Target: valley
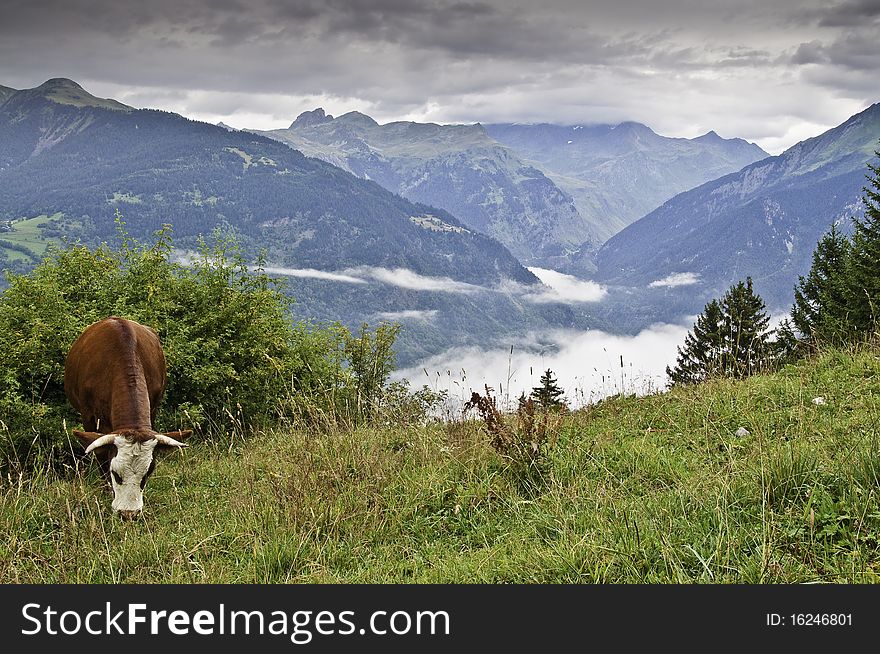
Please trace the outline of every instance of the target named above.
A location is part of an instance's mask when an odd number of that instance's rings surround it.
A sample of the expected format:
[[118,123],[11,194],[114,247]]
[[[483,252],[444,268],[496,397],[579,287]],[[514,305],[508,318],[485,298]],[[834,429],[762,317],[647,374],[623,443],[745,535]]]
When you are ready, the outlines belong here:
[[[191,121],[171,113],[133,108],[115,100],[96,98],[72,80],[54,79],[35,89],[7,89],[0,105],[0,217],[9,228],[0,234],[0,265],[20,273],[37,263],[49,243],[114,241],[119,219],[132,237],[146,241],[164,224],[171,225],[176,250],[195,251],[201,238],[233,238],[249,258],[271,271],[294,301],[294,319],[317,324],[398,321],[402,326],[396,350],[399,368],[462,368],[468,352],[505,352],[514,344],[524,357],[519,368],[539,369],[547,352],[565,351],[565,342],[591,334],[632,364],[651,367],[649,387],[662,386],[662,363],[620,344],[620,339],[648,339],[656,325],[678,336],[708,300],[745,275],[751,275],[774,316],[786,313],[798,275],[805,273],[815,241],[832,222],[845,228],[859,213],[859,193],[880,129],[877,104],[838,127],[773,157],[742,139],[723,139],[713,132],[694,139],[667,138],[636,122],[608,125],[379,123],[361,112],[334,117],[319,109],[303,113],[286,129],[251,132]],[[673,338],[660,349],[673,356]],[[580,294],[563,291],[581,284]]]

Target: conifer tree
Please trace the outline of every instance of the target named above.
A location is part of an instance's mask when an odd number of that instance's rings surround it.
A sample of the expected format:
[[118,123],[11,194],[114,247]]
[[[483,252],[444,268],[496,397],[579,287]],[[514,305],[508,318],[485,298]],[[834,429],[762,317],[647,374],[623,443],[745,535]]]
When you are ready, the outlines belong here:
[[768,329],[769,319],[762,299],[754,293],[751,278],[730,287],[721,300],[714,299],[705,306],[703,313],[699,315],[693,329],[686,337],[684,347],[679,347],[676,365],[666,369],[671,385],[699,383],[713,376],[727,376],[744,377],[756,372],[768,364],[773,354]]
[[559,387],[557,381],[553,376],[552,370],[548,368],[540,379],[540,386],[533,387],[530,397],[541,407],[546,410],[547,409],[563,407],[566,403],[559,398],[564,394],[564,390]]
[[[880,318],[880,165],[867,165],[873,176],[868,175],[869,185],[863,188],[863,200],[865,207],[864,220],[854,220],[854,232],[847,270],[849,290],[849,307],[848,318],[854,334],[866,334],[872,331]],[[879,157],[880,152],[875,152]]]
[[769,336],[768,332],[769,316],[765,311],[765,305],[760,296],[754,293],[751,277],[747,277],[746,282],[740,282],[729,289],[721,301],[721,307],[724,323],[724,343],[725,354],[724,369],[727,376],[746,377],[767,366],[769,351]]
[[722,358],[723,324],[721,306],[717,299],[713,299],[705,306],[703,311],[698,317],[692,331],[686,336],[684,346],[679,348],[675,368],[666,367],[666,372],[672,384],[690,384],[705,381],[708,377],[722,372]]
[[847,272],[850,244],[848,239],[833,226],[819,241],[812,255],[812,265],[806,277],[800,276],[794,291],[795,299],[791,311],[791,321],[800,334],[810,342],[843,343],[851,331],[848,320],[849,308],[849,290]]
[[795,362],[804,357],[808,350],[808,342],[799,336],[799,331],[793,324],[791,318],[785,318],[774,331],[775,338],[770,344],[771,351],[770,357],[774,365],[782,365]]

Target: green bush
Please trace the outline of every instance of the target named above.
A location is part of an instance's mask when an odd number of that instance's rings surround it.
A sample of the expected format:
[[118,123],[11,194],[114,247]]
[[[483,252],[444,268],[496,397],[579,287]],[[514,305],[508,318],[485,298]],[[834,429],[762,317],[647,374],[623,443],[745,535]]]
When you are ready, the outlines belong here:
[[251,270],[232,239],[218,237],[211,247],[202,242],[199,253],[186,265],[171,260],[172,242],[169,226],[159,231],[152,245],[138,245],[127,236],[120,221],[121,246],[114,250],[104,244],[94,249],[79,245],[50,249],[42,263],[28,275],[8,275],[9,288],[0,295],[0,462],[33,465],[43,456],[57,457],[72,450],[63,424],[76,425],[80,419],[67,402],[63,389],[64,361],[70,346],[87,325],[114,314],[154,327],[161,338],[168,365],[168,386],[155,428],[196,427],[215,436],[232,428],[274,422],[307,406],[322,405],[331,412],[333,398],[355,392],[346,360],[345,328],[319,329],[290,320],[289,301],[262,270]]
[[352,379],[351,388],[353,392],[346,400],[349,407],[348,413],[353,413],[357,422],[373,420],[382,406],[384,384],[394,369],[394,354],[393,345],[400,328],[397,324],[380,323],[371,333],[368,325],[363,323],[358,334],[352,334],[346,331],[342,333],[343,350]]

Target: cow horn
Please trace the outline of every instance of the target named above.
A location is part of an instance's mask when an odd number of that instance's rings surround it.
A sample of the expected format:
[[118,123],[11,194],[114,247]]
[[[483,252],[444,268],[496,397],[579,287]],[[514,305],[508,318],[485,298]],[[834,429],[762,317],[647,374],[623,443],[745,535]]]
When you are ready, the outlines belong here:
[[187,447],[187,445],[168,436],[163,434],[157,434],[156,437],[158,444],[169,446],[183,447]]
[[103,446],[109,445],[114,443],[116,435],[112,434],[105,434],[96,439],[89,444],[85,451],[87,453],[91,452],[96,449]]

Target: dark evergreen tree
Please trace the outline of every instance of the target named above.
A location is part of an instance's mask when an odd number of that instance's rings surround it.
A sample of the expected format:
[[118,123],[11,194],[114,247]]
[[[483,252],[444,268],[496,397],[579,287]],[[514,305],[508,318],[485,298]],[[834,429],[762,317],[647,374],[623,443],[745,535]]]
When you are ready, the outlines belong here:
[[841,343],[846,341],[851,331],[849,320],[849,292],[847,267],[850,251],[850,241],[833,226],[819,241],[813,253],[811,269],[806,277],[800,276],[794,291],[795,298],[791,313],[791,321],[801,335],[810,342]]
[[803,357],[807,354],[809,347],[809,342],[800,337],[799,332],[794,326],[790,318],[785,318],[775,330],[775,338],[770,344],[771,351],[770,356],[775,365],[782,365],[795,362]]
[[[854,231],[847,273],[849,285],[849,303],[848,320],[853,332],[856,336],[871,333],[880,318],[880,166],[867,165],[872,174],[868,174],[869,185],[863,188],[863,200],[865,207],[864,220],[854,220]],[[875,152],[879,157],[880,152]]]
[[722,372],[723,365],[723,322],[720,302],[714,299],[705,306],[703,311],[698,317],[693,329],[686,337],[684,347],[678,347],[678,354],[675,368],[665,368],[671,384],[689,384],[701,382],[711,376]]
[[751,277],[729,288],[721,300],[713,300],[706,305],[702,314],[698,317],[693,329],[686,337],[684,347],[679,347],[675,368],[667,367],[666,371],[671,385],[699,383],[713,376],[725,376],[744,377],[763,369],[772,361],[774,351],[770,344],[769,320],[763,300],[753,290]]
[[534,387],[530,396],[538,405],[544,409],[559,408],[565,406],[565,402],[559,398],[564,394],[564,390],[559,387],[557,381],[553,376],[552,370],[548,368],[540,379],[540,386]]
[[724,371],[728,376],[745,377],[755,373],[769,364],[770,346],[770,336],[768,332],[769,316],[765,311],[765,305],[760,296],[754,293],[751,277],[747,277],[746,282],[740,282],[729,289],[721,301],[721,307],[724,323]]

